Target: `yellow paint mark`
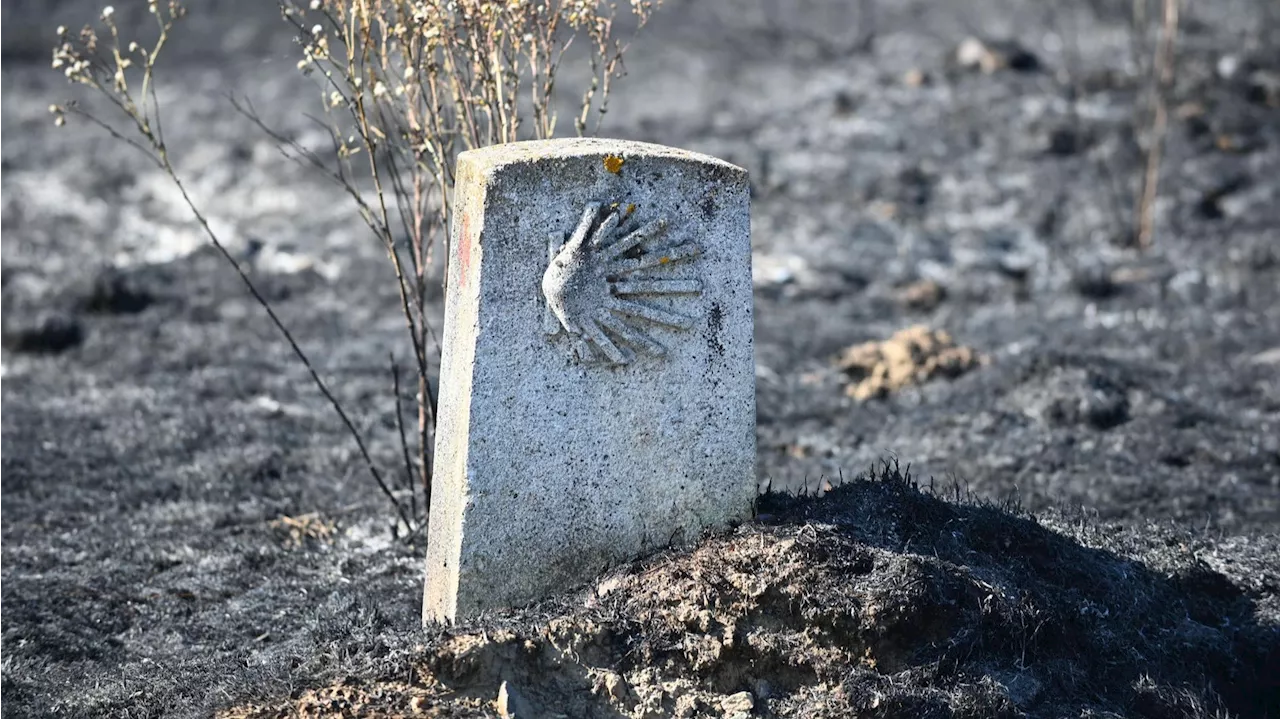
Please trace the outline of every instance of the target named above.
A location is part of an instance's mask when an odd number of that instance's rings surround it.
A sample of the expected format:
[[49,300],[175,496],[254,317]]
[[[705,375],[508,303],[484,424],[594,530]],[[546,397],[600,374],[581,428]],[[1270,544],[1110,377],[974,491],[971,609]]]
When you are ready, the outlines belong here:
[[627,210],[627,214],[629,215],[635,212],[636,208],[636,204],[632,203],[628,205]]
[[612,155],[607,155],[603,161],[605,168],[610,172],[615,174],[619,173],[624,163],[624,159],[618,156]]
[[664,256],[659,259],[659,264],[665,265],[671,261],[670,257],[668,257]]

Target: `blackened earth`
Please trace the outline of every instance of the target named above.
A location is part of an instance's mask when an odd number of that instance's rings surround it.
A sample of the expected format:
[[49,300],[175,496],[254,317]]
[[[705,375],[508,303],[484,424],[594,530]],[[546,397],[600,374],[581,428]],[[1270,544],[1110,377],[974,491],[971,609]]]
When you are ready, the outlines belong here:
[[[1145,143],[1129,3],[901,2],[671,0],[632,47],[602,134],[702,150],[746,166],[753,177],[760,483],[776,492],[848,484],[817,499],[763,498],[760,520],[698,547],[625,568],[599,586],[514,614],[444,632],[418,628],[422,545],[392,538],[393,517],[336,418],[225,263],[208,248],[173,187],[137,155],[82,123],[56,130],[46,108],[76,94],[47,64],[56,25],[77,27],[100,9],[84,2],[6,2],[3,11],[3,710],[6,716],[194,716],[300,712],[494,714],[500,684],[542,713],[606,716],[733,713],[749,695],[757,715],[1277,716],[1280,696],[1280,106],[1280,6],[1261,0],[1185,4],[1152,249],[1134,248],[1132,211]],[[399,464],[388,355],[409,356],[384,259],[339,190],[290,163],[228,104],[226,93],[248,96],[269,122],[305,143],[323,143],[303,114],[319,108],[272,3],[226,0],[194,8],[161,82],[168,140],[193,195],[350,408],[390,474]],[[842,349],[919,324],[943,330],[990,361],[954,379],[937,378],[861,404],[847,397],[834,361]],[[1011,65],[990,73],[958,66],[953,51],[969,36],[992,40]],[[141,1],[115,8],[123,24],[146,19]],[[905,299],[923,281],[937,286],[928,303]],[[883,461],[896,457],[925,491]]]

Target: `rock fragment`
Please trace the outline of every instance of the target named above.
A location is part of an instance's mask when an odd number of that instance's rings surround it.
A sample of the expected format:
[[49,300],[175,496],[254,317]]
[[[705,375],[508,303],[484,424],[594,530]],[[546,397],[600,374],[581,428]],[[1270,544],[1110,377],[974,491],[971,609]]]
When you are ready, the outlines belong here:
[[754,698],[750,691],[743,691],[728,696],[721,700],[720,706],[724,716],[732,718],[742,716],[749,715],[754,708]]
[[535,714],[529,704],[519,692],[507,681],[503,681],[500,686],[496,702],[499,715],[504,719],[535,719]]

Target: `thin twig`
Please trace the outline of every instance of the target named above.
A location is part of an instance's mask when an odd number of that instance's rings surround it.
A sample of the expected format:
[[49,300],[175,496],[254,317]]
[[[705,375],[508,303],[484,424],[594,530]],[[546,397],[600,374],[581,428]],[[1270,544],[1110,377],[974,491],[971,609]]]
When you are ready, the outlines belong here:
[[1152,111],[1141,191],[1135,213],[1135,240],[1139,249],[1146,250],[1153,244],[1155,230],[1155,207],[1158,196],[1158,185],[1168,121],[1167,100],[1167,91],[1173,79],[1176,39],[1179,22],[1179,0],[1163,0],[1161,34],[1153,62],[1150,95]]
[[160,157],[171,180],[179,190],[185,202],[219,253],[231,266],[255,300],[265,311],[273,324],[289,345],[294,354],[305,367],[313,382],[335,411],[354,440],[370,474],[382,492],[391,502],[397,514],[407,528],[412,528],[413,524],[398,500],[385,482],[369,452],[363,438],[339,401],[319,375],[311,361],[269,303],[254,284],[240,263],[219,240],[207,221],[188,194],[185,187],[170,164],[166,152],[161,150]]
[[414,517],[418,516],[416,493],[417,473],[411,458],[408,441],[403,422],[399,367],[393,354],[390,354],[390,361],[393,384],[393,393],[395,400],[395,416],[406,473],[406,482],[410,492],[412,513]]
[[130,91],[125,71],[135,63],[119,51],[122,43],[110,6],[102,11],[101,20],[110,33],[112,43],[110,49],[111,65],[101,59],[96,31],[88,27],[80,34],[78,45],[60,28],[59,33],[61,44],[54,50],[54,68],[66,66],[64,72],[68,78],[96,90],[129,118],[145,144],[124,136],[112,127],[74,105],[52,108],[60,123],[63,113],[69,111],[105,130],[114,138],[139,151],[161,169],[179,191],[185,203],[216,250],[233,269],[256,302],[264,309],[274,327],[278,330],[309,374],[314,383],[336,412],[356,443],[368,470],[407,528],[412,529],[414,525],[399,501],[387,486],[360,433],[340,403],[316,370],[312,362],[241,264],[221,241],[190,195],[172,163],[162,132],[161,109],[154,81],[155,64],[174,24],[186,13],[179,3],[171,2],[164,11],[152,9],[161,30],[151,51],[140,50],[135,42],[129,44],[129,53],[137,52],[142,64],[141,108]]
[[1164,139],[1167,129],[1167,109],[1163,99],[1156,99],[1153,111],[1153,117],[1149,132],[1149,146],[1146,153],[1145,167],[1142,179],[1142,188],[1135,213],[1136,222],[1135,239],[1137,247],[1142,250],[1149,249],[1153,243],[1155,224],[1155,207],[1158,195],[1159,174],[1162,160]]

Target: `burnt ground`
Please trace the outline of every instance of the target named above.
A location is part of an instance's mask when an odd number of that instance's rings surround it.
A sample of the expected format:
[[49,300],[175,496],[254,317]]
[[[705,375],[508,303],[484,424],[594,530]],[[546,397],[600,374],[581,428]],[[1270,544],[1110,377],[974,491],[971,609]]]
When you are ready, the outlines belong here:
[[[54,130],[46,108],[73,93],[46,64],[55,25],[77,26],[98,9],[82,2],[7,2],[3,8],[3,711],[6,716],[205,716],[304,712],[494,714],[501,683],[538,716],[730,715],[751,703],[760,715],[1277,716],[1280,479],[1280,8],[1263,0],[1190,3],[1184,10],[1153,248],[1133,249],[1130,214],[1142,162],[1128,2],[792,2],[669,1],[633,48],[604,133],[702,150],[744,165],[753,173],[759,428],[760,519],[730,534],[620,570],[593,589],[447,632],[418,628],[422,546],[393,539],[391,515],[339,424],[232,274],[210,253],[172,188],[139,158],[83,125]],[[388,471],[399,464],[386,355],[407,353],[380,253],[339,193],[286,161],[227,104],[226,92],[248,95],[276,127],[315,142],[303,113],[317,107],[269,3],[223,0],[194,11],[161,85],[170,145],[192,192],[352,410]],[[851,366],[845,349],[919,325],[944,332],[975,361],[939,363],[922,384],[886,349],[886,371]],[[958,67],[953,51],[968,36],[1018,41],[1028,54],[990,73]],[[896,456],[929,492],[877,463]],[[851,398],[867,372],[883,387]],[[125,21],[145,4],[119,3]],[[778,489],[826,495],[792,500]]]

